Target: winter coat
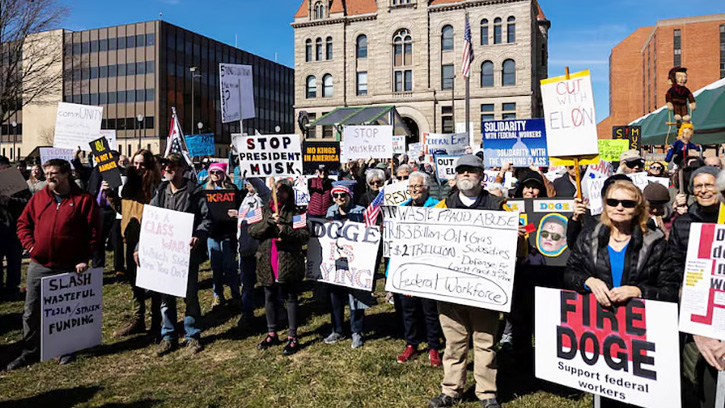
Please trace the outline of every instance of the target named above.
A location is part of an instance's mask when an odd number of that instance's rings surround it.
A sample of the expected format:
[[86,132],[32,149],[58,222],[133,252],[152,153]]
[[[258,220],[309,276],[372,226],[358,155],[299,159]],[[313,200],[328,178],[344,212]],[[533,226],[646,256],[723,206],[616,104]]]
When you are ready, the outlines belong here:
[[[422,207],[435,207],[439,202],[439,200],[429,195],[425,202],[423,203]],[[413,199],[409,199],[400,204],[400,206],[414,206],[413,203]]]
[[298,284],[304,279],[306,268],[304,246],[309,240],[310,232],[308,227],[293,229],[292,224],[293,216],[301,214],[296,207],[290,209],[283,207],[279,212],[280,224],[284,226],[281,231],[272,220],[272,211],[268,207],[264,208],[262,221],[251,224],[248,229],[250,236],[260,241],[257,253],[257,274],[258,280],[262,286],[272,286],[275,282],[271,261],[272,241],[278,239],[276,243],[278,254],[278,272],[277,281],[281,284]]
[[[681,271],[673,270],[670,255],[662,231],[658,230],[644,232],[637,226],[633,226],[631,239],[626,249],[624,263],[624,268],[621,281],[621,286],[636,286],[641,290],[643,299],[676,302],[678,299],[678,292],[681,281]],[[608,247],[610,235],[610,228],[599,222],[594,228],[583,231],[571,252],[564,274],[564,287],[583,293],[590,292],[585,286],[585,282],[588,278],[593,277],[600,279],[612,290],[613,284]]]
[[308,207],[308,215],[313,216],[323,216],[327,213],[327,209],[332,205],[332,199],[331,195],[332,185],[332,180],[328,178],[322,178],[316,177],[308,180],[308,188],[310,196]]
[[[256,193],[252,194],[247,194],[244,198],[239,208],[239,214],[246,214],[259,208],[263,208],[268,204],[271,193],[269,188],[265,185],[264,181],[258,178],[251,178],[247,180],[255,187]],[[238,231],[237,237],[239,241],[239,253],[241,257],[255,255],[257,251],[259,242],[250,236],[248,230],[248,224],[245,216],[244,218],[239,218],[237,223]]]
[[470,207],[464,206],[460,200],[458,190],[453,190],[449,196],[435,205],[436,208],[449,208],[468,209],[491,210],[503,210],[503,205],[506,200],[504,197],[498,197],[491,194],[487,190],[482,189],[473,205]]
[[567,198],[575,197],[577,192],[576,187],[570,179],[568,174],[564,174],[564,175],[556,179],[553,184],[556,192],[556,197],[569,197]]
[[364,213],[365,208],[359,205],[355,205],[354,203],[350,203],[344,216],[340,213],[338,204],[334,204],[327,210],[326,218],[332,220],[338,220],[342,221],[347,220],[354,222],[364,223]]

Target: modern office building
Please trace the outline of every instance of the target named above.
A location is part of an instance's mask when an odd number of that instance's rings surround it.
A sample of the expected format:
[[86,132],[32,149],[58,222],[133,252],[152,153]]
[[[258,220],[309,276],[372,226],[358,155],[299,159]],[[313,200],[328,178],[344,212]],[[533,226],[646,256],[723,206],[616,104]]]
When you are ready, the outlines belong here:
[[688,88],[693,92],[725,76],[725,14],[710,15],[661,20],[654,26],[640,27],[612,49],[609,60],[609,116],[598,124],[598,133],[600,138],[611,138],[613,126],[622,126],[665,105],[665,95],[669,87],[667,82],[669,70],[676,66],[686,67],[688,71]]
[[[231,133],[239,133],[239,123],[222,124],[219,90],[219,63],[247,64],[253,67],[256,118],[244,121],[244,132],[252,133],[256,130],[262,133],[292,133],[296,131],[293,117],[294,79],[293,69],[160,20],[80,31],[57,30],[41,34],[58,44],[53,48],[62,54],[58,68],[63,70],[62,87],[44,96],[42,103],[29,104],[2,125],[2,152],[9,157],[28,155],[36,146],[52,145],[57,101],[103,106],[102,129],[117,129],[118,150],[125,154],[136,150],[139,143],[155,152],[163,151],[171,120],[172,107],[176,108],[184,133],[215,133],[217,156],[226,156],[231,140]],[[9,155],[16,132],[16,153]]]
[[[465,82],[461,73],[464,38],[465,14],[469,16],[474,55],[470,76],[470,119],[477,145],[481,140],[481,122],[485,120],[542,117],[539,80],[547,77],[549,23],[536,0],[507,0],[491,1],[469,0],[303,0],[294,16],[295,44],[295,112],[306,111],[312,121],[339,107],[376,106],[394,106],[409,130],[408,142],[416,142],[421,134],[429,132],[450,133],[465,127]],[[332,126],[310,128],[310,139],[335,138]]]

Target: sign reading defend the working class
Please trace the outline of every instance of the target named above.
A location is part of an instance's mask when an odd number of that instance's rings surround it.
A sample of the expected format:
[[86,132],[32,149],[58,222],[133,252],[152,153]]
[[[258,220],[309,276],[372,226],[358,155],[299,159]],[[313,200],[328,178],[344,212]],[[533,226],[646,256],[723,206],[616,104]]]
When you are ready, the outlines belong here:
[[378,159],[390,159],[393,155],[393,141],[392,143],[393,130],[393,126],[345,126],[343,133],[343,156],[346,160],[367,159],[371,158]]
[[295,176],[302,174],[302,155],[299,135],[293,134],[243,136],[235,133],[232,137],[232,141],[237,150],[240,160],[240,173],[242,177]]
[[507,163],[512,163],[514,167],[528,167],[532,166],[545,167],[549,165],[546,141],[545,123],[543,119],[527,119],[519,120],[486,121],[482,123],[483,131],[483,142],[485,167],[500,167]]
[[536,377],[569,387],[599,395],[620,402],[644,407],[669,408],[680,407],[680,376],[679,339],[677,325],[677,303],[634,299],[614,309],[601,307],[592,294],[583,295],[576,292],[537,287],[535,294],[535,363]]
[[107,182],[112,189],[116,189],[122,185],[122,181],[120,171],[118,168],[118,156],[112,153],[105,137],[102,137],[89,143],[92,152],[102,178]]

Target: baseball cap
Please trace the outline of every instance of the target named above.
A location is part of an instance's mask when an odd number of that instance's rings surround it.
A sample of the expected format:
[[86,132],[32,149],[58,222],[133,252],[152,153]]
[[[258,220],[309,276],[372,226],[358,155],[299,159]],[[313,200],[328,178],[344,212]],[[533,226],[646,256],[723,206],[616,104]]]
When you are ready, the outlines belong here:
[[638,150],[628,150],[621,153],[620,158],[620,162],[642,160],[642,158],[640,155]]

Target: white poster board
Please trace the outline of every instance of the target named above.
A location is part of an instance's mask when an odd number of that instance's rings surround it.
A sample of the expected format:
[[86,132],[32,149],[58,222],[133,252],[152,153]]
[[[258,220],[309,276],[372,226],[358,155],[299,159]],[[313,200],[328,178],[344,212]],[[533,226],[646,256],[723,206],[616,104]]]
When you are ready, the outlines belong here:
[[21,172],[15,167],[0,170],[0,196],[11,196],[14,194],[28,189],[28,185]]
[[384,258],[388,258],[390,253],[390,249],[396,236],[395,218],[399,207],[393,206],[381,206],[381,212],[383,216],[383,229],[381,238],[383,247],[382,253]]
[[193,231],[194,215],[147,205],[144,205],[139,243],[139,262],[136,285],[143,288],[179,297],[185,297],[188,279],[188,273],[190,261],[190,243]]
[[392,136],[392,144],[393,154],[405,154],[406,152],[406,137],[404,136]]
[[422,151],[423,147],[422,148],[422,143],[410,143],[408,147],[408,155],[410,160],[414,160],[417,161],[420,153]]
[[617,307],[615,311],[600,308],[593,295],[582,295],[575,292],[537,287],[535,294],[535,363],[536,377],[569,387],[637,406],[657,408],[679,408],[681,403],[680,396],[680,376],[679,339],[677,327],[677,303],[635,299],[630,300],[626,306]]
[[436,155],[440,154],[449,155],[461,155],[465,154],[465,150],[469,142],[469,136],[465,133],[443,134],[430,133],[430,134],[423,134],[423,149],[426,154]]
[[40,307],[41,315],[41,362],[101,344],[103,294],[102,290],[103,280],[103,268],[93,268],[80,275],[74,272],[61,274],[42,278],[41,285]]
[[595,216],[601,214],[603,210],[603,200],[601,194],[601,190],[606,179],[604,178],[588,178],[584,179],[585,186],[586,192],[585,196],[590,200],[588,205],[592,216]]
[[546,128],[548,155],[552,157],[598,155],[598,144],[594,100],[589,70],[571,74],[568,80],[563,76],[541,80],[541,88]]
[[325,219],[309,218],[311,235],[308,245],[307,258],[307,278],[312,280],[361,290],[372,291],[374,282],[375,268],[378,250],[381,238],[379,227],[366,227],[364,223],[360,223],[348,221],[329,221]]
[[220,92],[222,123],[227,123],[234,122],[255,117],[255,111],[253,87],[253,71],[251,65],[247,65],[219,63]]
[[110,151],[111,150],[117,150],[117,141],[116,130],[112,129],[101,129],[99,135],[96,139],[103,137],[107,139]]
[[346,160],[350,161],[358,159],[367,159],[371,158],[380,159],[388,159],[392,158],[393,152],[393,144],[392,140],[393,134],[393,126],[345,126],[343,133],[343,137],[342,152]]
[[73,160],[73,156],[74,150],[72,149],[58,148],[46,147],[42,147],[38,149],[41,162],[41,165],[43,165],[48,161],[52,159],[61,159],[70,162]]
[[518,236],[519,212],[450,209],[406,206],[397,208],[395,216],[395,238],[390,248],[390,260],[386,285],[386,291],[399,293],[504,312],[510,312]]
[[[500,171],[490,170],[484,170],[484,178],[483,180],[484,188],[487,188],[494,184],[496,178]],[[512,172],[505,172],[503,184],[504,188],[509,189],[513,188],[515,181],[514,177]]]
[[302,152],[299,135],[293,134],[266,135],[246,136],[239,134],[232,134],[232,142],[238,151],[240,162],[240,174],[244,177],[267,177],[290,176],[295,177],[303,174]]
[[408,190],[409,180],[406,180],[384,186],[384,205],[397,206],[401,204],[407,200],[411,198],[410,194]]
[[435,155],[434,160],[436,169],[436,173],[438,180],[443,181],[456,178],[455,165],[457,161],[460,156],[452,155]]
[[89,143],[99,137],[103,108],[101,107],[76,104],[63,102],[59,102],[55,126],[54,143],[52,147],[74,149],[89,150]]

